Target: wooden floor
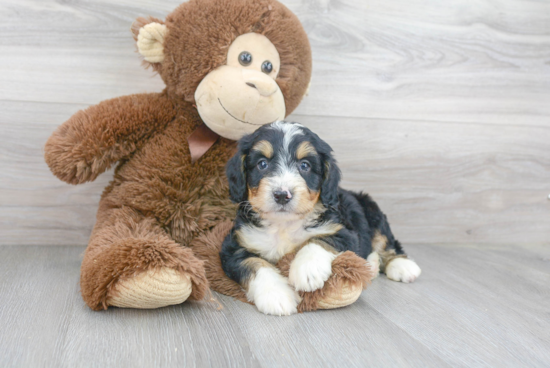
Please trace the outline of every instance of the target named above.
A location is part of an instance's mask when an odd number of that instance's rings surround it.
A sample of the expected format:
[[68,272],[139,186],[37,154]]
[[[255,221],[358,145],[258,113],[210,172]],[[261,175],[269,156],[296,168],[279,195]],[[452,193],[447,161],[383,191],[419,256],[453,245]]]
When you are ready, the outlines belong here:
[[79,294],[78,282],[81,247],[1,246],[0,254],[0,367],[209,367],[455,367],[549,367],[550,360],[550,249],[546,247],[495,246],[491,247],[418,245],[406,247],[423,269],[421,277],[413,284],[394,283],[382,276],[374,281],[355,304],[340,310],[320,311],[287,317],[265,316],[253,307],[220,295],[215,295],[224,307],[220,311],[214,303],[196,302],[154,310],[136,310],[112,309],[102,312],[92,312],[83,302]]
[[162,367],[247,366],[442,367],[549,367],[550,359],[550,0],[283,0],[302,21],[313,49],[313,75],[310,93],[289,119],[306,124],[332,145],[342,168],[345,188],[366,190],[377,200],[390,219],[394,232],[423,269],[420,279],[410,286],[378,278],[356,304],[344,309],[279,318],[263,316],[252,307],[218,295],[222,310],[211,303],[192,303],[151,311],[113,309],[102,313],[90,312],[80,297],[78,284],[80,260],[94,223],[99,197],[113,175],[109,171],[92,183],[71,187],[52,176],[43,160],[43,146],[54,129],[79,110],[105,99],[134,93],[162,91],[162,80],[143,68],[129,29],[135,17],[151,15],[162,19],[183,0],[0,0],[0,263],[0,367]]

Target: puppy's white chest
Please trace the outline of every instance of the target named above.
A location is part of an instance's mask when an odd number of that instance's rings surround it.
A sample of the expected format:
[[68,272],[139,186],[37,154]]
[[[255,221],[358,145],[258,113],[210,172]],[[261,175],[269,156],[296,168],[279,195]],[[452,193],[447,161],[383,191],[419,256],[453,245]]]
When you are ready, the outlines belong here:
[[275,263],[286,254],[290,253],[314,237],[330,235],[335,233],[343,227],[339,224],[329,222],[313,227],[308,227],[311,223],[311,219],[306,218],[304,219],[296,219],[285,221],[278,220],[274,221],[264,221],[261,227],[249,226],[245,226],[240,229],[241,245],[250,251],[259,255],[270,262]]
[[249,251],[259,254],[263,258],[271,262],[275,263],[283,256],[288,253],[292,252],[295,248],[304,243],[312,236],[311,232],[305,229],[303,220],[294,221],[271,223],[266,226],[260,228],[256,227],[243,227],[241,233],[243,244]]

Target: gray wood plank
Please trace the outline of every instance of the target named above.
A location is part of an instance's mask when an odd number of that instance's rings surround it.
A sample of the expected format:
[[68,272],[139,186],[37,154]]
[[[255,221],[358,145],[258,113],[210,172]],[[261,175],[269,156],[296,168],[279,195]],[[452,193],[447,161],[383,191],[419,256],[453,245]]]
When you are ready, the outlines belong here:
[[[379,277],[353,307],[281,318],[262,316],[252,307],[218,295],[224,307],[220,312],[210,303],[192,303],[151,311],[113,309],[101,314],[89,311],[78,293],[79,259],[94,222],[99,196],[113,174],[108,172],[93,183],[70,187],[53,177],[44,163],[42,147],[53,130],[77,110],[104,99],[137,92],[159,91],[164,87],[159,77],[142,68],[128,28],[136,17],[150,14],[163,19],[181,0],[159,2],[147,0],[78,0],[69,2],[4,0],[0,4],[0,45],[5,56],[0,59],[0,244],[18,244],[0,249],[0,366],[333,366],[547,366],[550,359],[549,292],[550,186],[550,144],[550,2],[530,0],[497,0],[430,2],[411,0],[282,1],[302,19],[313,48],[314,70],[311,91],[292,118],[314,129],[334,147],[343,172],[345,187],[370,191],[388,215],[396,234],[406,244],[423,244],[405,247],[424,269],[417,283],[404,286]],[[51,243],[68,247],[43,247]]]
[[14,102],[1,101],[0,106],[0,181],[0,244],[29,244],[86,245],[94,223],[98,204],[101,193],[113,176],[111,171],[100,176],[95,182],[77,186],[67,185],[53,176],[43,160],[43,148],[46,141],[56,127],[85,105]]
[[302,14],[314,49],[314,76],[310,96],[300,110],[300,114],[331,116],[355,116],[390,119],[448,121],[547,125],[548,120],[548,98],[550,91],[550,7],[549,2],[504,0],[471,2],[456,0],[443,2],[414,0],[410,1],[377,1],[347,0],[338,2],[318,1]]
[[[346,187],[370,191],[388,214],[398,236],[406,242],[548,243],[550,233],[548,197],[550,177],[548,130],[550,126],[550,3],[536,1],[482,0],[473,7],[463,0],[453,0],[442,5],[436,2],[343,0],[339,2],[290,0],[284,2],[300,17],[311,39],[314,58],[314,72],[311,92],[292,118],[307,124],[333,145],[344,172]],[[135,17],[151,14],[162,18],[180,2],[172,0],[161,3],[150,1],[73,1],[69,2],[4,0],[0,5],[0,44],[7,57],[0,59],[0,244],[85,244],[93,225],[98,197],[112,175],[107,172],[94,183],[69,188],[51,175],[42,161],[42,146],[52,131],[75,111],[104,99],[131,93],[162,90],[162,80],[142,68],[128,29]]]
[[87,367],[142,366],[298,367],[313,366],[385,367],[389,366],[426,367],[518,366],[545,367],[550,360],[550,323],[549,316],[550,248],[538,246],[406,245],[406,249],[423,269],[422,276],[413,284],[394,283],[381,276],[364,292],[358,302],[347,308],[283,317],[265,316],[248,305],[217,294],[224,309],[217,309],[216,304],[196,302],[154,310],[128,310],[115,308],[102,312],[93,312],[85,306],[78,291],[78,271],[82,247],[0,246],[0,366],[20,367],[33,366]]
[[[548,2],[521,0],[478,1],[474,6],[463,0],[453,0],[444,3],[400,0],[390,2],[379,0],[311,1],[293,0],[283,2],[300,17],[311,39],[314,58],[314,71],[311,93],[297,111],[303,115],[369,117],[373,118],[547,125],[550,112],[550,6]],[[148,71],[142,70],[128,29],[135,17],[150,14],[164,18],[180,1],[157,2],[153,1],[128,2],[90,1],[81,0],[68,2],[7,0],[0,7],[0,44],[9,58],[0,59],[0,99],[10,100],[91,103],[124,94],[161,89],[163,84]],[[23,22],[19,19],[23,13],[30,21]]]
[[9,367],[53,366],[58,339],[64,338],[67,321],[67,311],[73,308],[78,294],[78,284],[80,260],[78,255],[83,248],[75,247],[44,249],[25,247],[0,247],[0,318],[0,366]]
[[439,124],[438,122],[339,118],[298,115],[294,118],[311,128],[332,145],[343,173],[343,187],[369,192],[388,216],[395,234],[405,243],[452,243],[457,241],[490,244],[548,242],[550,238],[550,204],[548,197],[550,178],[550,126],[501,125],[496,129],[495,125],[454,123]]
[[136,310],[114,309],[99,313],[91,311],[80,298],[78,283],[81,247],[0,247],[0,322],[0,367],[101,367],[172,366],[195,367],[211,366],[224,367],[255,367],[260,366],[230,315],[218,312],[216,304],[201,302],[190,303],[158,310]]
[[[530,366],[545,367],[550,360],[550,329],[549,310],[550,295],[547,286],[550,281],[550,262],[544,262],[543,269],[533,270],[529,264],[543,261],[529,251],[528,247],[501,246],[495,247],[453,246],[418,246],[406,247],[418,262],[423,271],[421,276],[423,280],[408,287],[404,284],[395,283],[375,284],[370,290],[370,303],[385,317],[391,320],[453,366],[470,367],[474,366],[509,367]],[[547,257],[550,253],[550,248],[544,247],[539,251]]]
[[396,366],[403,367],[443,367],[447,366],[437,352],[431,352],[411,335],[393,325],[393,321],[389,320],[367,303],[369,293],[368,289],[357,303],[343,309],[308,313],[283,318],[261,315],[254,307],[223,297],[224,304],[235,316],[235,320],[249,340],[251,348],[263,366],[298,367],[318,366],[323,367],[363,367],[367,366],[380,367]]
[[[304,2],[296,0],[286,3],[303,21],[313,45],[315,69],[311,94],[292,117],[307,124],[333,144],[345,173],[345,185],[355,189],[364,189],[375,195],[391,218],[398,235],[407,242],[547,242],[550,234],[548,191],[549,174],[548,145],[550,76],[548,59],[550,54],[547,2],[501,0],[479,3],[471,9],[460,0],[444,5],[432,4],[369,2],[350,0],[339,2]],[[104,174],[96,183],[70,188],[52,178],[41,159],[43,143],[55,128],[77,110],[106,98],[137,92],[162,90],[161,80],[142,69],[127,27],[136,16],[150,14],[162,17],[180,2],[175,0],[159,5],[150,1],[127,2],[82,1],[64,3],[9,0],[0,4],[1,46],[10,57],[0,59],[0,130],[1,191],[0,196],[0,244],[85,244],[94,221],[99,194],[111,177]],[[33,22],[20,22],[21,13]],[[54,100],[55,104],[31,102]]]
[[[550,203],[547,198],[550,180],[550,127],[498,124],[498,137],[494,137],[496,125],[429,122],[350,118],[314,117],[294,114],[290,119],[301,122],[315,131],[333,146],[344,176],[343,186],[350,189],[365,190],[374,196],[388,216],[398,238],[407,243],[430,242],[440,244],[459,241],[490,244],[509,243],[547,243],[550,238]],[[43,145],[53,130],[84,105],[0,101],[0,128],[4,133],[0,139],[0,244],[86,245],[92,228],[101,192],[112,177],[111,171],[104,174],[95,182],[71,187],[52,176],[43,159]]]
[[[270,346],[266,336],[284,338],[288,329],[295,331],[285,343],[305,351],[312,365],[322,364],[325,352],[331,361],[323,361],[327,365],[363,366],[368,362],[374,366],[446,366],[499,366],[503,367],[534,366],[545,367],[550,359],[550,339],[548,313],[549,292],[541,285],[547,285],[550,277],[550,263],[546,262],[544,271],[533,272],[527,267],[516,266],[518,260],[525,264],[533,262],[533,255],[523,247],[502,246],[498,266],[491,269],[494,249],[458,246],[408,246],[409,253],[418,260],[423,269],[423,274],[416,284],[406,285],[389,281],[382,276],[374,281],[356,304],[343,310],[318,312],[311,316],[306,314],[307,322],[290,328],[285,328],[267,324],[264,319],[253,314],[253,307],[241,308],[243,325],[256,343],[255,349],[269,352]],[[407,335],[385,325],[386,320],[396,323]],[[325,341],[319,331],[330,331],[331,341]],[[286,363],[290,365],[302,362],[291,355]],[[540,251],[544,257],[550,255],[548,247]],[[299,341],[303,334],[310,336],[306,343]],[[436,361],[428,354],[426,348],[438,357]],[[389,342],[381,330],[390,334]],[[415,338],[415,342],[409,341],[408,337]],[[415,354],[407,350],[411,346]],[[510,272],[511,265],[516,272]],[[420,349],[416,342],[422,342]]]

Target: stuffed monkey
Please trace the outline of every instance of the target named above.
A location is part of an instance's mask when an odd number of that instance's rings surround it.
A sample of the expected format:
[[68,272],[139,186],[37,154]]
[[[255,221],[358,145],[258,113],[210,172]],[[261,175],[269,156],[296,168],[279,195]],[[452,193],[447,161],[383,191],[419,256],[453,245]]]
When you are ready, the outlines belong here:
[[73,185],[92,181],[111,166],[116,165],[114,177],[101,196],[96,223],[82,262],[80,283],[83,299],[91,309],[100,310],[112,306],[136,308],[154,308],[181,303],[188,299],[201,300],[208,291],[209,284],[203,264],[212,260],[198,258],[190,246],[198,240],[216,240],[222,224],[235,217],[235,206],[229,199],[224,166],[235,150],[235,140],[264,124],[282,119],[293,111],[305,95],[311,77],[311,51],[307,37],[298,19],[284,6],[275,0],[191,0],[177,7],[164,21],[150,17],[137,19],[131,29],[145,63],[161,76],[167,87],[160,93],[138,94],[110,99],[76,113],[52,134],[45,146],[45,159],[51,170],[60,179]]

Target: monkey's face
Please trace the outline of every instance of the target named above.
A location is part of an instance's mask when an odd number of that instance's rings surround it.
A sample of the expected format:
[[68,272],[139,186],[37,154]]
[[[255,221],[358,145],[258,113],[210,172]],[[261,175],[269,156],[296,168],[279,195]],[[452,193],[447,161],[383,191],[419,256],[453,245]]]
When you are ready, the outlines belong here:
[[207,126],[223,137],[236,140],[265,124],[283,119],[295,109],[306,94],[311,76],[311,49],[305,31],[296,16],[277,0],[240,0],[236,1],[206,0],[191,0],[183,3],[167,16],[165,21],[150,17],[137,19],[132,28],[139,52],[143,56],[145,65],[152,67],[166,83],[165,93],[171,98],[196,105],[201,118]]
[[280,69],[280,57],[273,43],[265,36],[255,33],[248,33],[237,37],[228,49],[226,64],[219,67],[207,74],[198,86],[195,93],[195,99],[199,114],[208,127],[219,135],[229,139],[238,140],[243,136],[254,132],[259,126],[284,119],[285,115],[285,102],[282,92],[275,80]]

